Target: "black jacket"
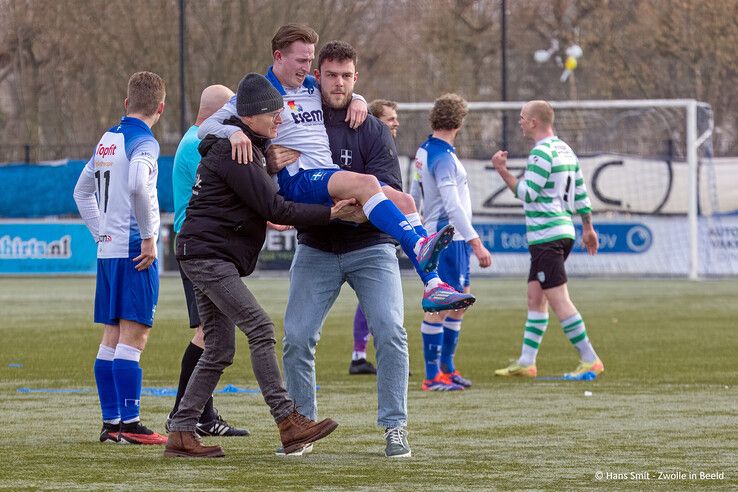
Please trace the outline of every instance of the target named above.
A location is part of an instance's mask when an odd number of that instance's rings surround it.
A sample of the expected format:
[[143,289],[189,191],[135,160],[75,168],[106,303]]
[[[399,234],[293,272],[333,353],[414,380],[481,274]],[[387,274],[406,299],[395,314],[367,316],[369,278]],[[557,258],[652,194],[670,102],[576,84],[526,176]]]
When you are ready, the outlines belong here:
[[[324,105],[324,119],[334,163],[339,164],[342,169],[376,176],[381,182],[401,191],[402,187],[400,168],[394,141],[386,125],[370,114],[363,124],[356,130],[350,128],[345,121],[346,109],[340,110],[331,109]],[[338,223],[325,226],[305,227],[298,227],[298,239],[299,243],[324,251],[340,254],[383,243],[397,244],[392,237],[378,230],[371,223],[367,222],[358,226]]]
[[275,184],[265,169],[264,151],[266,139],[255,134],[235,116],[224,123],[238,126],[249,137],[253,145],[253,161],[245,165],[238,164],[231,157],[231,145],[229,140],[209,135],[200,143],[198,150],[203,157],[198,167],[193,193],[187,208],[185,221],[177,238],[177,259],[183,260],[197,258],[219,258],[233,263],[241,276],[249,275],[254,269],[258,255],[265,241],[266,221],[289,225],[310,225],[327,224],[330,219],[330,208],[322,205],[301,204],[286,201],[277,193]]

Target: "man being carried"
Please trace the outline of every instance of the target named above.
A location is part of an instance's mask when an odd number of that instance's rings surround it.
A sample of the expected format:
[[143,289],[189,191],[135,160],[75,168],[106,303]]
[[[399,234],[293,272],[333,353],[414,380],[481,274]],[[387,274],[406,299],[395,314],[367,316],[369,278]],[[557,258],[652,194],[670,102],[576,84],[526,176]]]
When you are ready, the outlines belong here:
[[[448,226],[427,238],[410,197],[379,182],[376,177],[342,170],[333,161],[323,119],[322,103],[315,79],[308,75],[313,59],[318,36],[312,28],[298,24],[288,24],[279,29],[272,40],[274,64],[267,70],[267,77],[284,98],[283,121],[278,136],[272,143],[300,151],[300,158],[278,171],[277,178],[281,195],[289,200],[306,203],[329,204],[335,200],[356,199],[371,223],[397,240],[416,268],[426,287],[422,304],[424,310],[459,309],[467,307],[475,301],[474,296],[458,292],[442,284],[435,272],[439,254],[453,238],[453,226]],[[221,125],[223,121],[235,114],[233,99],[202,125],[198,133],[201,138],[208,134],[231,138],[235,132]],[[401,204],[408,217],[395,204]]]

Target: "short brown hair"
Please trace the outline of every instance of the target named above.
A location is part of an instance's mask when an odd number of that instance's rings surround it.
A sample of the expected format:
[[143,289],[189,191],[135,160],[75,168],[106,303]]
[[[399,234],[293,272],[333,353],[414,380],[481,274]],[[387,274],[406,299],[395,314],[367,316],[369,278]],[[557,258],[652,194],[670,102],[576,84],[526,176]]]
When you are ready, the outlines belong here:
[[382,115],[383,117],[385,107],[388,107],[396,111],[398,106],[396,102],[388,100],[381,99],[377,99],[370,102],[368,110],[370,114],[380,119]]
[[152,72],[144,71],[133,73],[128,82],[127,93],[127,98],[128,102],[127,109],[127,114],[134,114],[138,113],[147,116],[151,116],[155,114],[160,103],[164,101],[166,94],[165,82],[160,76]]
[[328,43],[320,50],[318,58],[318,70],[320,70],[321,66],[324,61],[333,61],[342,62],[348,60],[353,61],[355,68],[357,64],[357,55],[356,51],[349,43],[342,41],[332,41]]
[[544,126],[553,126],[554,120],[554,111],[550,103],[544,100],[532,100],[525,104],[528,116],[538,119]]
[[453,130],[461,127],[463,120],[468,113],[468,109],[467,102],[460,96],[456,94],[448,93],[437,98],[429,116],[430,123],[433,130]]
[[307,25],[295,23],[290,23],[280,27],[275,34],[271,42],[272,50],[272,54],[277,51],[283,51],[296,41],[301,41],[308,44],[317,44],[319,39],[317,32]]

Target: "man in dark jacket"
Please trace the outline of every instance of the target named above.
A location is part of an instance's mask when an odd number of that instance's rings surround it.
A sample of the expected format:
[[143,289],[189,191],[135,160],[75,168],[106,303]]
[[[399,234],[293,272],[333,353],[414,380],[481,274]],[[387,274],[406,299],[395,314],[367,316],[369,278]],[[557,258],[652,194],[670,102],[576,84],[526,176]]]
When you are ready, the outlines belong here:
[[[370,224],[355,226],[335,224],[328,226],[298,227],[298,245],[291,268],[289,298],[285,316],[284,367],[288,391],[300,409],[313,419],[317,416],[317,404],[315,386],[315,350],[325,316],[340,292],[341,286],[346,280],[355,291],[364,310],[375,344],[377,356],[378,425],[384,428],[386,442],[385,455],[389,457],[407,457],[412,454],[406,438],[407,412],[408,358],[407,339],[403,324],[403,295],[394,239]],[[356,52],[345,42],[330,42],[320,51],[316,77],[320,80],[326,128],[334,161],[344,169],[375,176],[383,183],[401,191],[401,176],[394,142],[386,125],[371,116],[355,131],[344,121],[356,78]],[[296,156],[294,150],[279,150],[279,157],[285,161]]]
[[232,363],[235,350],[235,324],[247,335],[255,377],[277,424],[285,452],[290,453],[326,436],[338,426],[331,418],[316,423],[297,412],[282,383],[276,356],[273,323],[240,279],[252,272],[265,239],[266,221],[296,225],[320,225],[336,218],[347,220],[356,217],[358,209],[349,201],[339,203],[332,207],[287,202],[277,194],[275,186],[265,169],[264,151],[266,140],[275,136],[281,119],[282,97],[262,75],[248,74],[239,84],[237,100],[238,117],[231,118],[227,123],[237,126],[249,135],[254,145],[253,161],[248,165],[239,165],[231,158],[230,141],[210,136],[201,141],[199,151],[203,155],[184,223],[177,242],[177,257],[183,270],[194,285],[205,336],[205,349],[192,375],[178,410],[172,418],[165,456],[214,457],[224,456],[221,446],[204,446],[195,432],[197,422],[224,369]]

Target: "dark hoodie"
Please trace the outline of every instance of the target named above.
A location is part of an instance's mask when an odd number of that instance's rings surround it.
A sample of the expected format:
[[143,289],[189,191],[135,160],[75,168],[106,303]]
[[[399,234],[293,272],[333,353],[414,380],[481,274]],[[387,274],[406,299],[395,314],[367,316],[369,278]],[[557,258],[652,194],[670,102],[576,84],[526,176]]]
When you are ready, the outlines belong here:
[[203,157],[198,167],[195,183],[182,228],[177,238],[177,259],[184,260],[199,258],[217,258],[234,263],[241,277],[248,275],[254,271],[258,255],[265,241],[267,220],[279,224],[305,226],[327,224],[330,219],[330,208],[322,205],[303,204],[286,201],[277,192],[276,185],[266,171],[264,153],[267,139],[256,134],[237,117],[233,117],[223,123],[239,127],[251,140],[253,148],[253,161],[245,165],[238,164],[231,157],[231,145],[229,140],[209,135],[200,143],[198,150]]

